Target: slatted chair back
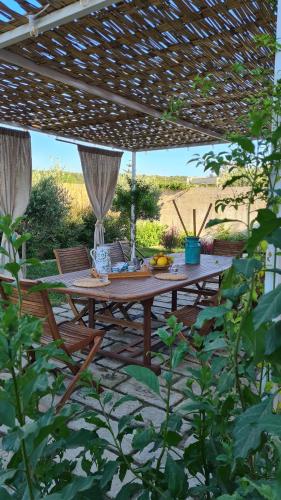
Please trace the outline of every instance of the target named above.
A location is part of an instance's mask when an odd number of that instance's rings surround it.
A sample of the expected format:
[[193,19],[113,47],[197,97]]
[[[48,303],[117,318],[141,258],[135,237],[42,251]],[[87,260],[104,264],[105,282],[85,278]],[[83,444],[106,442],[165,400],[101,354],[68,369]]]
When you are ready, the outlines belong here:
[[[123,260],[127,261],[130,261],[131,255],[131,246],[130,241],[126,240],[120,240],[119,242],[121,246],[125,259]],[[136,253],[137,255],[141,260],[145,258],[145,256],[140,250],[137,246],[136,248]]]
[[[48,294],[46,290],[36,291],[32,291],[32,287],[41,283],[40,281],[32,280],[20,280],[20,286],[22,298],[22,314],[28,314],[43,320],[43,328],[44,332],[55,340],[61,339],[49,299]],[[8,303],[17,304],[19,301],[19,295],[18,290],[14,285],[14,279],[6,276],[0,276],[0,294],[3,300],[7,301]],[[5,284],[12,285],[11,289],[11,293],[7,294],[5,290]]]
[[131,246],[129,241],[127,240],[120,240],[119,243],[121,247],[124,257],[124,261],[130,261],[131,251]]
[[110,249],[110,254],[111,262],[112,264],[116,264],[118,262],[123,262],[126,260],[122,250],[122,248],[119,241],[115,241],[117,242],[109,243],[108,243],[104,245]]
[[61,274],[83,270],[91,268],[91,262],[88,251],[87,247],[83,246],[78,246],[76,247],[61,249],[55,249],[54,252],[58,267],[59,271]]
[[245,246],[245,242],[243,240],[235,241],[230,241],[224,240],[214,239],[213,246],[213,253],[214,255],[225,256],[231,256],[235,257],[237,256],[241,256]]

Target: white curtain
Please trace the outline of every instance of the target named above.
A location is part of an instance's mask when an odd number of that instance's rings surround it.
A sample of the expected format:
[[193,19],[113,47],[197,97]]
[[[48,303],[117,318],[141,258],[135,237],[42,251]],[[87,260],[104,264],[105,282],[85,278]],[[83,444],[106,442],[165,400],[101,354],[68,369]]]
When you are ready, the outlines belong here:
[[104,243],[104,228],[103,221],[105,216],[111,207],[117,182],[122,155],[123,153],[91,147],[78,146],[79,153],[87,192],[95,215],[97,219],[95,227],[94,238],[94,247]]
[[[23,215],[27,207],[29,200],[31,188],[32,170],[31,145],[30,133],[7,129],[0,127],[0,215],[11,215],[13,219]],[[0,257],[0,269],[4,266],[8,259],[7,257],[1,254]],[[9,251],[9,247],[3,235],[1,245]]]

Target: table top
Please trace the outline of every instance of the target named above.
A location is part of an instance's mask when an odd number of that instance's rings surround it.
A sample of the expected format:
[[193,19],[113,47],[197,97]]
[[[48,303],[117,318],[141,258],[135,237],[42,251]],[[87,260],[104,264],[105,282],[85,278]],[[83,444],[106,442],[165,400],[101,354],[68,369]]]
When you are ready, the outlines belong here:
[[55,282],[64,283],[65,288],[56,288],[54,291],[66,294],[77,295],[104,301],[111,301],[123,303],[135,301],[143,301],[164,293],[178,289],[207,279],[218,275],[229,268],[232,264],[233,257],[210,255],[201,254],[201,261],[199,265],[184,265],[184,254],[174,254],[175,261],[179,266],[179,272],[187,274],[187,279],[174,281],[159,280],[152,275],[151,277],[132,279],[134,278],[112,280],[110,284],[104,287],[88,288],[77,287],[73,285],[74,281],[86,277],[90,277],[90,270],[85,270],[41,278],[41,281],[50,283]]

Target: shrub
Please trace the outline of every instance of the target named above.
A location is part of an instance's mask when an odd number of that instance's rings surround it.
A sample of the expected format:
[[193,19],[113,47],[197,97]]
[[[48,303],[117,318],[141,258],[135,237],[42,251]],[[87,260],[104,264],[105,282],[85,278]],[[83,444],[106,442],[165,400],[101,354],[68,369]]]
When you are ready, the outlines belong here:
[[211,238],[202,238],[200,239],[201,249],[201,253],[204,254],[212,254],[213,252],[213,239]]
[[177,227],[176,226],[172,226],[163,233],[162,237],[161,242],[165,249],[166,249],[171,251],[172,249],[177,247],[179,242],[179,232]]
[[131,214],[131,206],[134,196],[135,207],[135,220],[144,219],[155,220],[159,219],[160,209],[158,203],[160,194],[157,188],[152,186],[143,180],[137,179],[135,192],[133,196],[131,191],[132,183],[130,177],[127,177],[127,185],[119,185],[116,189],[116,194],[113,203],[113,210],[119,212],[123,218],[130,220]]
[[247,239],[247,235],[245,231],[243,231],[231,232],[231,228],[226,228],[223,224],[221,226],[216,232],[213,237],[217,239],[224,240],[236,241],[241,240],[245,240]]
[[166,229],[166,226],[156,221],[142,220],[144,221],[138,221],[137,223],[136,238],[137,246],[152,247],[161,245],[162,238],[164,233]]
[[[105,242],[109,243],[116,240],[128,239],[130,232],[130,224],[128,220],[120,215],[115,213],[111,213],[106,216],[104,221],[105,233]],[[78,229],[77,238],[79,242],[88,246],[91,247],[93,246],[94,238],[94,230],[96,221],[96,217],[91,209],[85,209],[80,215],[80,223]]]
[[69,241],[73,239],[73,228],[69,223],[70,202],[67,191],[60,186],[58,184],[53,176],[43,177],[32,188],[30,200],[26,213],[26,220],[27,230],[31,233],[32,237],[31,241],[27,246],[28,255],[40,258],[53,258],[53,249],[57,247],[66,246]]

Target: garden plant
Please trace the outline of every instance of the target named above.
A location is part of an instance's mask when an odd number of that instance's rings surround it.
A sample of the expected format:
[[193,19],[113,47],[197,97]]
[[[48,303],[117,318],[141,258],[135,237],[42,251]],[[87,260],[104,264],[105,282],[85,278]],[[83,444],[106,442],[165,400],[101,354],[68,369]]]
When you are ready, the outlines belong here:
[[[21,303],[7,306],[3,301],[0,307],[0,369],[1,375],[0,408],[3,460],[0,478],[0,499],[104,499],[117,476],[122,482],[121,490],[114,496],[118,500],[218,499],[222,500],[259,499],[278,500],[281,495],[281,423],[280,402],[281,380],[281,288],[278,261],[267,272],[274,276],[274,290],[264,293],[265,262],[264,253],[267,245],[280,253],[281,235],[279,172],[281,164],[281,127],[279,123],[281,86],[278,81],[275,87],[266,87],[253,103],[246,123],[247,133],[230,137],[232,146],[226,153],[205,155],[202,160],[206,168],[217,172],[228,163],[250,170],[253,181],[250,185],[249,199],[266,198],[267,206],[248,216],[245,256],[234,259],[232,267],[224,276],[218,305],[203,309],[190,335],[186,334],[172,316],[158,333],[169,354],[163,372],[165,388],[160,387],[159,380],[154,373],[142,367],[128,366],[126,372],[150,389],[156,397],[162,398],[166,409],[165,418],[159,429],[152,421],[148,426],[137,412],[120,417],[117,430],[112,427],[110,415],[121,405],[126,405],[131,399],[131,395],[115,401],[111,392],[96,393],[91,386],[91,373],[83,376],[84,394],[96,401],[96,410],[85,411],[84,406],[70,403],[57,413],[54,403],[63,383],[62,377],[52,378],[53,358],[62,356],[58,344],[40,347],[41,324],[39,320],[22,314]],[[16,236],[19,222],[4,216],[1,220],[0,229],[9,240],[13,250],[6,268],[14,277],[18,287],[20,267],[25,262],[16,262],[16,252],[28,235]],[[170,404],[173,387],[173,370],[188,353],[190,361],[185,390],[185,401],[177,412],[171,412]],[[214,330],[205,338],[198,335],[202,324],[208,319],[214,319]],[[189,423],[189,439],[182,444],[182,427]],[[138,453],[149,450],[147,460],[141,464],[136,460]],[[124,441],[131,439],[132,453],[125,452]],[[35,353],[35,362],[28,363],[31,348]],[[211,221],[210,226],[227,221],[223,219]],[[223,201],[216,209],[223,209]],[[100,430],[107,430],[100,438]]]

